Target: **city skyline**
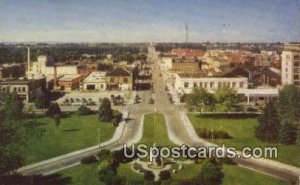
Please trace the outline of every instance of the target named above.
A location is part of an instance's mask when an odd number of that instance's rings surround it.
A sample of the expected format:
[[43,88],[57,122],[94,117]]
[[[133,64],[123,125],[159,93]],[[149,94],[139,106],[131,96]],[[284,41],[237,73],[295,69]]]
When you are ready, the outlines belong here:
[[187,22],[189,29],[188,36],[190,42],[278,42],[295,42],[299,41],[300,35],[300,23],[297,18],[300,17],[300,1],[292,0],[288,1],[280,0],[269,1],[263,0],[245,1],[241,2],[236,0],[226,1],[215,0],[213,1],[203,1],[189,0],[184,3],[181,1],[170,1],[166,2],[152,1],[144,1],[132,0],[124,2],[120,1],[60,1],[17,1],[19,0],[7,1],[5,0],[0,2],[0,16],[2,20],[0,24],[1,29],[0,42],[185,42],[185,25]]

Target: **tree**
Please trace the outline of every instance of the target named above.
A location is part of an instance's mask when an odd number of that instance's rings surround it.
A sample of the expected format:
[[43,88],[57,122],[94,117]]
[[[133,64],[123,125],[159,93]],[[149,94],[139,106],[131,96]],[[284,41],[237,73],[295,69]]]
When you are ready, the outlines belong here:
[[51,103],[49,106],[49,107],[46,113],[47,116],[52,117],[55,115],[61,115],[61,110],[58,104],[56,103]]
[[300,105],[299,100],[300,96],[300,92],[295,86],[289,85],[288,86],[284,86],[284,87],[279,93],[279,103],[278,105],[279,113],[281,120],[286,120],[284,121],[290,124],[293,124],[300,119]]
[[193,107],[200,108],[200,112],[202,109],[212,111],[214,108],[214,97],[209,93],[208,93],[206,89],[202,88],[194,88],[191,94],[187,95],[186,100],[186,102],[189,107]]
[[155,175],[154,176],[153,172],[149,171],[145,171],[144,174],[144,179],[147,181],[154,181]]
[[236,111],[239,107],[238,108],[239,98],[234,94],[237,94],[233,90],[225,86],[218,89],[215,94],[215,97],[217,105],[217,109],[220,111],[228,112],[231,111]]
[[101,105],[100,104],[98,115],[99,120],[103,122],[107,122],[111,120],[113,115],[112,114],[111,104],[109,99],[108,98],[104,98]]
[[53,115],[53,118],[55,122],[56,127],[60,127],[59,126],[61,122],[60,123],[61,119],[61,118],[60,114],[57,114]]
[[166,180],[171,179],[171,175],[169,171],[165,170],[166,171],[161,171],[159,175],[160,176],[160,180]]
[[282,124],[279,135],[279,141],[284,144],[294,144],[296,143],[297,135],[297,129],[296,125],[291,124],[282,122]]
[[79,115],[88,115],[92,113],[91,109],[88,107],[84,105],[81,105],[78,109],[78,111],[77,111]]
[[299,102],[300,96],[300,90],[295,87],[296,86],[289,85],[288,86],[284,86],[284,87],[279,93],[279,102],[278,107],[280,119],[281,127],[279,138],[281,143],[288,144],[292,144],[296,143],[300,144],[300,100]]
[[23,120],[23,116],[22,111],[23,105],[22,101],[16,94],[12,94],[5,92],[0,92],[0,160],[1,158],[0,167],[0,174],[3,174],[8,171],[15,169],[19,167],[23,164],[23,157],[21,152],[20,147],[25,144],[26,134],[28,133],[26,129],[26,125]]
[[22,115],[22,110],[24,106],[23,102],[22,101],[17,94],[13,93],[13,94],[2,92],[4,93],[0,93],[0,119],[2,118],[3,121],[16,120],[17,120],[21,119]]
[[200,172],[196,178],[195,179],[196,184],[207,185],[221,185],[224,177],[224,173],[222,171],[221,165],[219,164],[218,164],[210,159],[209,159],[205,161]]
[[259,124],[257,128],[256,129],[256,137],[264,141],[269,141],[273,142],[278,140],[280,128],[280,121],[277,110],[276,105],[273,101],[269,101],[271,102],[268,102],[264,109],[263,113],[258,119]]
[[34,103],[35,107],[39,109],[42,109],[46,107],[46,100],[45,93],[43,91],[39,90],[38,90],[35,96]]

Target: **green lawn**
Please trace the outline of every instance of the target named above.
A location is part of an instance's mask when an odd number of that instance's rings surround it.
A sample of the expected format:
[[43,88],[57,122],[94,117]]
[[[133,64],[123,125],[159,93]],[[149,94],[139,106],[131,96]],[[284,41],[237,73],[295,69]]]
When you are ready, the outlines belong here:
[[74,185],[105,185],[105,184],[100,182],[99,180],[98,173],[98,163],[93,164],[85,165],[86,164],[81,165],[68,169],[64,170],[61,174],[64,176],[62,177],[71,177],[71,184]]
[[[239,167],[235,165],[223,165],[223,172],[225,176],[223,180],[223,185],[287,185],[288,183],[284,181],[265,175],[249,170]],[[184,165],[182,170],[176,174],[172,174],[172,179],[175,181],[181,181],[187,179],[191,179],[200,173],[201,168],[201,164],[193,164],[191,165]]]
[[289,183],[285,181],[268,176],[260,173],[243,168],[239,167],[235,165],[224,165],[223,167],[223,171],[225,175],[223,183],[225,185],[271,185],[288,185]]
[[92,115],[82,116],[74,114],[70,116],[62,119],[59,127],[56,127],[53,119],[46,117],[38,118],[37,120],[36,127],[43,129],[44,131],[40,137],[33,137],[29,139],[28,144],[23,150],[25,158],[25,163],[28,164],[36,162],[54,157],[74,151],[95,145],[98,143],[98,129],[100,129],[100,138],[101,142],[105,141],[111,138],[115,130],[115,128],[112,124],[108,123],[102,123],[98,121],[97,115]]
[[173,144],[168,138],[167,131],[165,127],[165,123],[164,116],[161,114],[156,113],[154,114],[147,114],[144,116],[144,120],[143,137],[140,143],[146,144],[149,146],[153,146],[154,143],[159,146],[174,146],[174,142]]
[[227,131],[230,135],[234,137],[233,139],[214,139],[213,142],[219,144],[223,144],[236,147],[238,150],[246,146],[254,147],[255,146],[259,146],[263,147],[274,146],[278,148],[278,159],[277,160],[289,164],[300,167],[300,147],[293,145],[284,145],[277,143],[271,143],[263,142],[259,140],[255,137],[255,128],[258,124],[257,119],[253,118],[247,118],[237,119],[229,118],[231,119],[225,118],[214,118],[206,116],[204,117],[200,117],[196,115],[191,114],[189,117],[195,129],[196,128],[204,128],[216,130],[222,130]]
[[[99,185],[104,185],[104,183],[100,182],[98,175],[98,163],[94,163],[96,164],[90,164],[88,165],[84,164],[65,170],[61,173],[63,177],[70,177],[71,179],[71,184],[74,185]],[[121,164],[118,168],[118,172],[119,176],[122,176],[126,178],[126,181],[128,185],[132,184],[129,182],[143,181],[143,175],[139,174],[136,173],[131,170],[130,164]]]

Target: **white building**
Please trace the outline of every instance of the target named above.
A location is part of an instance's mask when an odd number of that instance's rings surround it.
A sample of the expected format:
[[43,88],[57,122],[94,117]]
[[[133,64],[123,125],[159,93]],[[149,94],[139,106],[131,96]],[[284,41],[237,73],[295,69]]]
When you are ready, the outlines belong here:
[[290,85],[292,84],[296,86],[300,87],[300,44],[285,44],[284,47],[282,54],[282,66],[281,70],[282,80],[282,85]]
[[106,90],[107,87],[106,82],[106,72],[102,72],[97,71],[90,73],[82,82],[82,89],[86,91],[102,91]]
[[161,68],[168,70],[172,69],[172,64],[174,56],[175,55],[164,55],[166,56],[162,56],[162,59],[160,64]]
[[174,85],[176,93],[179,95],[190,94],[194,87],[195,88],[204,88],[208,90],[210,92],[214,92],[219,88],[225,86],[237,90],[241,88],[243,89],[248,88],[248,79],[244,77],[209,77],[205,76],[201,77],[196,77],[192,75],[179,74],[175,74],[175,83]]
[[[54,61],[50,61],[49,57],[48,57],[44,55],[40,55],[39,57],[38,55],[37,61],[31,62],[29,57],[28,60],[27,73],[27,77],[30,79],[34,79],[39,78],[42,76],[53,76],[54,74],[54,66],[49,63],[53,63],[54,65]],[[59,64],[56,68],[57,74],[58,76],[65,75],[77,75],[78,73],[78,67],[75,65],[63,65],[59,66]]]

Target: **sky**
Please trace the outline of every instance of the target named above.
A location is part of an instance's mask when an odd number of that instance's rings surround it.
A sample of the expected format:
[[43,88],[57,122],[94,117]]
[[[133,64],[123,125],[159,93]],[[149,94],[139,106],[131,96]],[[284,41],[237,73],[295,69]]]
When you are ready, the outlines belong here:
[[0,0],[0,41],[3,42],[185,42],[185,24],[188,24],[188,42],[195,42],[287,42],[293,42],[300,41],[300,0]]

